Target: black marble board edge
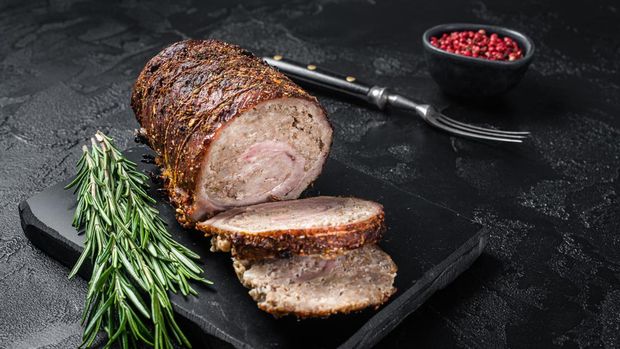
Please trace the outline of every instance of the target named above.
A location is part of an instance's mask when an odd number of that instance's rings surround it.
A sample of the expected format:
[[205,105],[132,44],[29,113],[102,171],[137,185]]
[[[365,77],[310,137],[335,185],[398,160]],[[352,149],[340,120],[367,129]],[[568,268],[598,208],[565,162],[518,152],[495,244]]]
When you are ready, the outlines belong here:
[[[482,253],[486,245],[488,234],[483,227],[477,234],[470,239],[441,263],[435,266],[430,270],[413,286],[386,305],[344,343],[338,347],[342,349],[355,348],[370,348],[425,302],[432,294],[448,285],[472,264]],[[37,247],[67,267],[72,268],[80,253],[80,247],[40,221],[32,211],[28,202],[30,198],[19,203],[19,210],[22,229],[29,240]],[[228,335],[195,313],[173,303],[175,310],[183,319],[184,325],[192,331],[203,331],[229,343],[237,348],[252,348],[246,344]],[[81,277],[88,279],[90,269],[86,264],[78,273]],[[377,331],[369,331],[370,328],[381,328]]]

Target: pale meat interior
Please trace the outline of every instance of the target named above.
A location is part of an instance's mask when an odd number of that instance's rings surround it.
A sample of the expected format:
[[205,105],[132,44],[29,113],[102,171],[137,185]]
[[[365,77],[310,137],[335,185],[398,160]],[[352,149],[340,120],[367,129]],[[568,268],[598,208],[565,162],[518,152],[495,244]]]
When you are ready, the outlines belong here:
[[333,259],[327,259],[323,256],[294,256],[290,258],[265,260],[254,262],[233,259],[236,272],[243,285],[251,289],[250,294],[257,302],[261,309],[277,314],[295,313],[301,316],[325,316],[333,313],[354,311],[370,306],[376,306],[386,301],[395,291],[393,284],[397,269],[389,255],[380,249],[377,245],[371,244],[345,253]]
[[371,219],[382,212],[382,208],[379,204],[369,201],[356,198],[340,197],[327,197],[323,196],[283,202],[270,202],[244,208],[237,208],[220,214],[202,223],[217,229],[232,231],[242,231],[247,233],[258,234],[265,231],[292,230],[299,230],[317,228],[327,228],[337,226],[342,226],[352,223],[361,222]]
[[323,110],[307,100],[295,98],[284,98],[266,102],[240,115],[227,124],[216,134],[203,163],[196,201],[195,219],[203,218],[208,214],[239,206],[245,206],[268,201],[295,199],[318,176],[329,152],[332,136],[332,131]]

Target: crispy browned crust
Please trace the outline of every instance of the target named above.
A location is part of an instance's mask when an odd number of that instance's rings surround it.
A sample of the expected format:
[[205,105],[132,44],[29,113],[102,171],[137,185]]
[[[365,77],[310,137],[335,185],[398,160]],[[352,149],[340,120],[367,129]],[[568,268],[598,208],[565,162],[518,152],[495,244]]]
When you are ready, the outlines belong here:
[[283,258],[293,255],[323,255],[327,257],[331,254],[339,254],[344,251],[358,248],[366,244],[379,242],[385,231],[384,212],[380,211],[377,215],[363,221],[332,227],[305,229],[278,230],[256,233],[241,231],[230,231],[214,227],[205,223],[201,223],[196,226],[197,229],[204,232],[206,236],[214,235],[220,239],[230,241],[232,255],[238,259],[255,260],[265,258]]
[[242,48],[216,40],[186,40],[171,45],[152,58],[146,65],[135,82],[131,99],[131,105],[138,121],[144,130],[147,142],[159,155],[158,164],[163,167],[164,183],[171,201],[177,209],[177,220],[186,227],[191,227],[195,223],[190,219],[202,162],[212,141],[218,136],[218,130],[235,117],[269,100],[292,97],[304,99],[314,103],[320,108],[319,102],[285,76]]

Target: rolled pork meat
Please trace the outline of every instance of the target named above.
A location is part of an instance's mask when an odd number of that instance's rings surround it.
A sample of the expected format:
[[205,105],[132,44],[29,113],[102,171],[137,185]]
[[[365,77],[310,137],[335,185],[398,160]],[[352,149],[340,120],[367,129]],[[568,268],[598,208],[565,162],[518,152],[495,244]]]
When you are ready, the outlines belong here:
[[177,209],[177,219],[181,224],[191,227],[196,223],[227,209],[269,201],[295,199],[314,181],[319,174],[328,155],[332,140],[332,130],[324,110],[317,101],[285,76],[247,51],[236,46],[214,40],[186,40],[169,46],[149,61],[138,77],[133,90],[131,104],[149,146],[156,151],[170,199]]

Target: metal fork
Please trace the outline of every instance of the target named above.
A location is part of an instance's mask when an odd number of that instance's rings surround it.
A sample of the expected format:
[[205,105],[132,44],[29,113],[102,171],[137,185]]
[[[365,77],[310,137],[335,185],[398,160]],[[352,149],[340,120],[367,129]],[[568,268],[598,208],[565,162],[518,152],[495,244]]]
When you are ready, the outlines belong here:
[[506,131],[471,125],[448,117],[436,110],[432,105],[417,103],[403,96],[390,92],[386,87],[372,86],[359,82],[354,76],[345,76],[323,70],[312,64],[304,65],[285,59],[279,54],[272,57],[264,57],[265,62],[277,68],[293,79],[309,85],[320,87],[329,90],[344,93],[361,99],[376,106],[382,110],[389,106],[415,112],[428,124],[454,135],[481,140],[520,143],[531,135],[529,131]]

